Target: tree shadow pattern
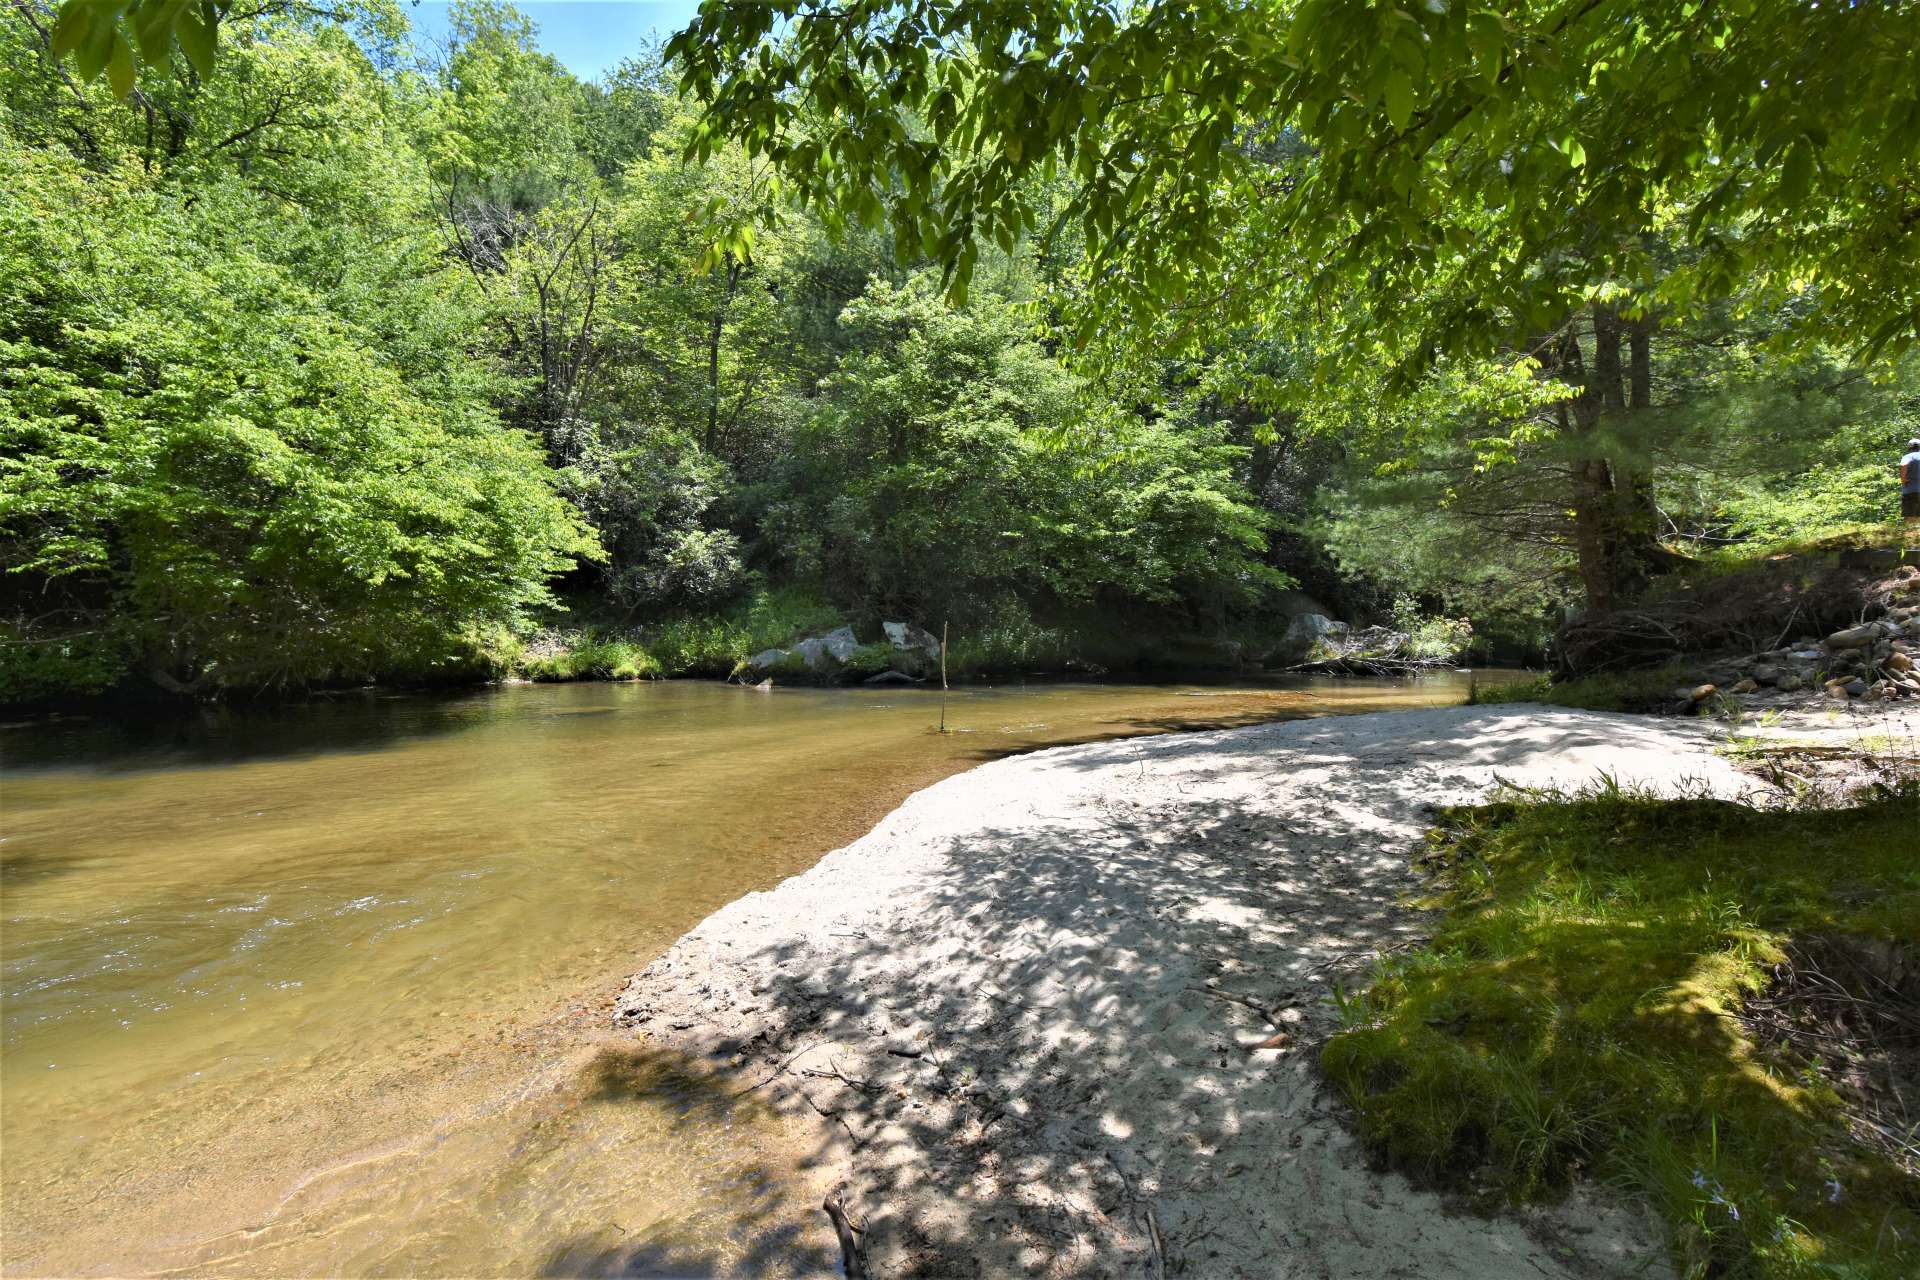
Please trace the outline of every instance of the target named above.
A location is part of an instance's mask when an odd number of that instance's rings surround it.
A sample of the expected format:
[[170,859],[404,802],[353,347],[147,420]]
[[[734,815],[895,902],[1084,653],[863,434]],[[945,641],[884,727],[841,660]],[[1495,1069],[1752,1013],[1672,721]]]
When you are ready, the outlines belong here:
[[1482,794],[1500,773],[1543,782],[1543,760],[1609,764],[1626,780],[1674,747],[1658,734],[1622,746],[1618,728],[1581,713],[1478,714],[1470,737],[1455,711],[1272,725],[1220,734],[1103,744],[999,762],[938,785],[812,873],[719,912],[631,983],[615,1019],[647,1038],[743,1065],[748,1087],[818,1115],[830,1129],[875,1275],[1574,1276],[1636,1270],[1659,1252],[1637,1217],[1585,1201],[1527,1219],[1484,1220],[1450,1213],[1396,1176],[1371,1172],[1315,1068],[1317,1044],[1336,1026],[1340,988],[1360,984],[1376,956],[1419,941],[1423,919],[1402,901],[1428,806]]

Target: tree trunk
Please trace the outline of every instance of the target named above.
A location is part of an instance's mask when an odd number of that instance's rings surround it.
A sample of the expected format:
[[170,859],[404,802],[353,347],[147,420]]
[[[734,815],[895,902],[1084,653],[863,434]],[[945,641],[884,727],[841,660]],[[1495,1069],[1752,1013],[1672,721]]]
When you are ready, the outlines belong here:
[[704,445],[709,455],[717,453],[717,433],[720,403],[719,369],[722,337],[726,315],[737,289],[741,268],[729,254],[726,270],[724,290],[712,313],[708,338],[708,409]]
[[1673,569],[1676,557],[1660,543],[1661,518],[1655,501],[1651,463],[1646,460],[1648,423],[1645,416],[1652,411],[1652,317],[1645,315],[1629,322],[1629,392],[1627,410],[1634,420],[1626,425],[1631,448],[1640,456],[1622,470],[1619,498],[1622,504],[1624,580],[1636,589],[1657,574]]
[[1613,470],[1594,437],[1607,412],[1622,402],[1619,321],[1612,309],[1598,306],[1592,311],[1593,353],[1590,367],[1585,361],[1577,335],[1570,326],[1560,344],[1560,376],[1581,388],[1567,409],[1573,434],[1586,449],[1572,463],[1572,502],[1575,550],[1588,609],[1597,612],[1609,611],[1616,602],[1619,579],[1617,509]]
[[[1660,546],[1650,467],[1645,462],[1612,458],[1609,442],[1598,437],[1604,422],[1618,427],[1616,434],[1629,440],[1636,438],[1634,418],[1652,409],[1651,320],[1645,317],[1625,323],[1612,306],[1597,305],[1592,309],[1593,351],[1591,366],[1583,368],[1578,340],[1570,336],[1561,345],[1561,376],[1582,388],[1570,405],[1572,432],[1588,446],[1573,462],[1574,541],[1589,611],[1606,612],[1639,588],[1654,574],[1668,568],[1672,557]],[[1622,360],[1623,337],[1628,351]]]

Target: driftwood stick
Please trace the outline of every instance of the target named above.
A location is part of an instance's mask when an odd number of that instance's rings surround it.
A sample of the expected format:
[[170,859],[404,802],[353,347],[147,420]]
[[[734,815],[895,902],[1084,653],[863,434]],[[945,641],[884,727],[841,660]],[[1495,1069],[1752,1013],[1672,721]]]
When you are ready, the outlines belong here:
[[867,1274],[854,1227],[848,1217],[841,1201],[837,1195],[828,1195],[822,1206],[833,1224],[842,1253],[844,1269],[848,1280],[865,1280]]
[[1156,1280],[1166,1280],[1166,1259],[1164,1237],[1152,1208],[1150,1204],[1145,1211],[1146,1222],[1149,1229],[1149,1238],[1154,1251],[1154,1266]]

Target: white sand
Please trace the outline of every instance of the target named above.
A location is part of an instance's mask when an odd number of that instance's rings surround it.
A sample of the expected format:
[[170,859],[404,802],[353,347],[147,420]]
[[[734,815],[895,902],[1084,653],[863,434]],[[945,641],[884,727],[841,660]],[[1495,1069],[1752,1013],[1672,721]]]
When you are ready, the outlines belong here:
[[[659,1045],[717,1055],[772,1097],[826,1116],[851,1213],[864,1226],[873,1274],[1489,1278],[1669,1273],[1662,1244],[1645,1217],[1581,1195],[1553,1210],[1489,1220],[1456,1211],[1397,1176],[1373,1173],[1315,1065],[1317,1044],[1333,1027],[1332,986],[1358,987],[1379,950],[1416,941],[1427,922],[1401,900],[1417,884],[1408,861],[1433,805],[1481,798],[1498,783],[1580,785],[1606,773],[1622,783],[1743,794],[1755,785],[1710,751],[1710,729],[1682,722],[1518,706],[1359,715],[1057,749],[988,764],[917,793],[866,836],[799,876],[719,910],[630,983],[617,1020]],[[1283,1030],[1290,1042],[1280,1049],[1249,1048]],[[823,1214],[809,1253],[833,1238]]]

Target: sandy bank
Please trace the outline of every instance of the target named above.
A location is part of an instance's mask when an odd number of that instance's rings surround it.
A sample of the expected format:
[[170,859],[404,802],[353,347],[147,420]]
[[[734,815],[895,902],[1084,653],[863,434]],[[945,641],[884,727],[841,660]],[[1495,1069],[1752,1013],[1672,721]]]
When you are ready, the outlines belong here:
[[[1412,882],[1407,858],[1432,806],[1480,797],[1499,782],[1577,784],[1605,772],[1625,783],[1701,784],[1731,795],[1754,785],[1709,751],[1708,730],[1694,724],[1514,705],[1352,716],[1058,749],[988,764],[919,792],[870,832],[804,874],[719,910],[629,984],[615,1018],[655,1045],[715,1055],[783,1104],[817,1112],[836,1139],[832,1157],[876,1275],[1579,1276],[1663,1273],[1662,1246],[1639,1217],[1583,1198],[1552,1212],[1492,1221],[1456,1213],[1398,1177],[1371,1173],[1314,1070],[1315,1044],[1334,1027],[1333,991],[1361,983],[1373,955],[1418,939],[1423,921],[1399,901]],[[832,1249],[823,1214],[791,1262],[803,1268]]]

